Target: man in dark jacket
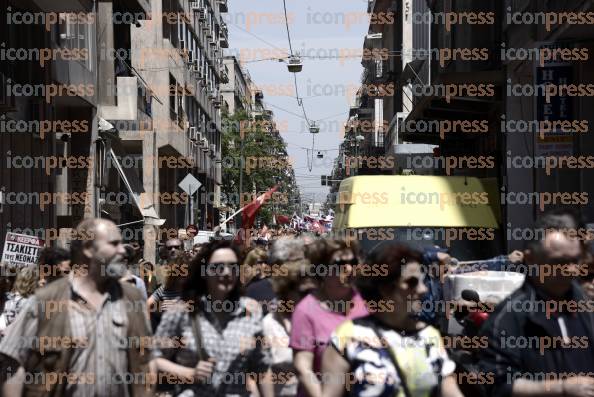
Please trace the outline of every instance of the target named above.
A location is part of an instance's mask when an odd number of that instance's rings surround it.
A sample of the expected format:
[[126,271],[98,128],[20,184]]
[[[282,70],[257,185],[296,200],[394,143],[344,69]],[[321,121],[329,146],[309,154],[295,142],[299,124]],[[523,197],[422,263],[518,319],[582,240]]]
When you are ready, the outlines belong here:
[[573,396],[577,397],[594,396],[594,302],[587,300],[575,277],[583,271],[583,245],[574,232],[580,227],[577,220],[568,212],[553,212],[542,216],[535,229],[543,232],[541,241],[530,242],[524,252],[529,271],[523,286],[498,305],[482,329],[482,336],[488,337],[488,347],[481,357],[482,372],[494,374],[494,381],[489,394],[496,397],[513,396]]

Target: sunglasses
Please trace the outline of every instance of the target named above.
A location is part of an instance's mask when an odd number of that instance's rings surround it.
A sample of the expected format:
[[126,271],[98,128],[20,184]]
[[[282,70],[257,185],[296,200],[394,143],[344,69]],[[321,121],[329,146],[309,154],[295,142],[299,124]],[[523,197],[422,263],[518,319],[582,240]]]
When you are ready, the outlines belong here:
[[420,283],[424,282],[424,277],[420,278],[416,277],[410,277],[408,278],[403,281],[407,284],[407,288],[412,290],[413,289],[417,288],[417,287]]
[[166,249],[169,250],[175,249],[179,249],[182,247],[179,245],[174,245],[170,246],[167,246]]

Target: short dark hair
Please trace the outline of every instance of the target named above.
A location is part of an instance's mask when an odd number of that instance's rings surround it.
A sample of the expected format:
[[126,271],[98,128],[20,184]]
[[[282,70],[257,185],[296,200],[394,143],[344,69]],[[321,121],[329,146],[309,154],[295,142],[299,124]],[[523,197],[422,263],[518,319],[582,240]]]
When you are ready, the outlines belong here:
[[[182,296],[184,300],[197,302],[201,297],[207,293],[206,272],[202,272],[202,268],[207,265],[210,259],[217,250],[224,249],[230,249],[234,252],[238,259],[238,264],[242,264],[243,258],[239,247],[231,241],[225,240],[213,240],[203,245],[198,255],[194,257],[189,266],[188,276],[184,285]],[[239,280],[230,295],[228,299],[238,301],[240,297],[241,287]]]
[[41,252],[40,256],[37,263],[41,266],[45,265],[46,266],[56,266],[63,261],[70,260],[70,252],[63,248],[55,247],[45,247]]
[[348,250],[352,252],[355,257],[357,256],[357,248],[343,239],[319,239],[316,240],[306,248],[306,256],[310,261],[315,271],[316,278],[320,280],[324,278],[321,274],[331,274],[333,273],[317,270],[323,267],[331,265],[332,256],[339,251]]
[[543,241],[547,234],[552,231],[570,231],[573,233],[580,229],[584,229],[585,226],[577,212],[571,209],[559,208],[545,212],[535,223],[535,235],[542,236],[542,239],[525,240],[525,249],[528,249],[537,255],[543,252]]
[[421,253],[407,245],[400,243],[383,244],[371,252],[366,259],[366,265],[371,266],[382,266],[387,267],[387,272],[372,272],[372,275],[360,273],[355,279],[355,286],[363,298],[368,301],[378,301],[382,299],[380,291],[381,286],[392,284],[396,282],[401,276],[402,266],[409,262],[416,261],[421,263],[422,257]]
[[[39,258],[37,264],[38,270],[38,274],[45,274],[45,279],[49,282],[59,278],[56,271],[55,271],[59,264],[64,261],[70,260],[71,258],[70,252],[65,249],[57,247],[47,247],[42,250]],[[48,270],[50,270],[49,275],[47,273]]]

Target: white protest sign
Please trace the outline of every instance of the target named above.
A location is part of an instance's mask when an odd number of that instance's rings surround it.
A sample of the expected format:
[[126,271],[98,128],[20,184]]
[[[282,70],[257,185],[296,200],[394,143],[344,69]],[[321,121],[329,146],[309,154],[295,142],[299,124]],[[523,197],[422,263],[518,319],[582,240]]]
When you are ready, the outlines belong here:
[[36,264],[40,254],[40,252],[44,246],[44,241],[36,237],[27,235],[8,232],[6,235],[4,247],[2,255],[2,262],[5,264],[20,266],[27,266]]

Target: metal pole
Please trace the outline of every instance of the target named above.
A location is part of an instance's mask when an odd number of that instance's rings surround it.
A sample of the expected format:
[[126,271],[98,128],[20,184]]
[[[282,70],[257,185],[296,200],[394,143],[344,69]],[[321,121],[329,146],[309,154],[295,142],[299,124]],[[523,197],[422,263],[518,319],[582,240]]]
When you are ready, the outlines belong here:
[[[244,138],[243,133],[240,129],[240,170],[239,191],[239,207],[243,207],[242,197],[243,193],[243,182],[244,160]],[[240,219],[240,227],[243,226]]]
[[355,137],[355,145],[356,143],[355,149],[356,167],[355,166],[354,175],[356,176],[358,175],[359,167],[358,159],[359,155],[359,142]]
[[208,200],[206,198],[208,193],[207,186],[206,188],[207,181],[206,181],[203,187],[204,187],[205,200],[204,201],[204,208],[203,227],[204,225],[203,230],[206,230],[207,222]]
[[[193,193],[189,198],[189,223],[187,224],[194,224],[194,202]],[[192,191],[192,185],[190,185],[190,191]]]
[[144,223],[145,222],[144,218],[143,220],[135,221],[122,224],[115,225],[118,227],[126,226],[128,225],[140,223]]
[[218,225],[221,227],[223,226],[232,219],[240,213],[246,208],[244,206],[234,213],[224,221]]

